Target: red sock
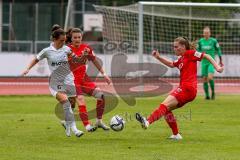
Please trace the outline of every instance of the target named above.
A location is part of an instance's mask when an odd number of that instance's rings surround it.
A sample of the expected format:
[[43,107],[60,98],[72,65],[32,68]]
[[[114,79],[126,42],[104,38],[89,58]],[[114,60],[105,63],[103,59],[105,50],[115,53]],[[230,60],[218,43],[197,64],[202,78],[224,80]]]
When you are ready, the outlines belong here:
[[88,120],[88,115],[87,110],[85,105],[80,105],[78,106],[79,110],[79,114],[80,118],[82,121],[84,126],[88,126],[86,125],[90,124]]
[[155,110],[148,118],[147,121],[148,119],[149,124],[153,123],[153,122],[158,120],[159,119],[164,115],[165,115],[168,110],[166,106],[164,104],[160,104],[160,107]]
[[104,99],[97,99],[97,103],[96,107],[97,113],[97,117],[98,119],[102,119],[102,116],[104,111],[105,103]]
[[172,112],[171,111],[167,111],[167,112],[164,117],[165,117],[165,119],[169,126],[172,130],[173,135],[175,135],[179,133],[176,120]]

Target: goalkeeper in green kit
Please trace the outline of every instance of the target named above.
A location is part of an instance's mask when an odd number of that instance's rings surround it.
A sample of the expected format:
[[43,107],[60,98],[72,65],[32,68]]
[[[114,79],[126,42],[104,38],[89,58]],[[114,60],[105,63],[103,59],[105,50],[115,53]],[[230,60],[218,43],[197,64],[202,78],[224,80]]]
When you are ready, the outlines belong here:
[[[219,45],[216,39],[209,36],[211,35],[210,29],[207,25],[203,30],[203,38],[202,38],[198,41],[197,50],[200,52],[205,52],[205,53],[210,55],[214,60],[215,56],[216,51],[217,52],[220,62],[220,66],[223,66],[222,57],[221,58],[222,53]],[[213,66],[210,62],[205,59],[204,58],[201,62],[201,69],[203,80],[203,86],[205,94],[205,99],[209,100],[210,99],[209,92],[209,87],[208,83],[210,84],[211,92],[211,99],[215,100],[215,90],[213,76],[215,71]]]

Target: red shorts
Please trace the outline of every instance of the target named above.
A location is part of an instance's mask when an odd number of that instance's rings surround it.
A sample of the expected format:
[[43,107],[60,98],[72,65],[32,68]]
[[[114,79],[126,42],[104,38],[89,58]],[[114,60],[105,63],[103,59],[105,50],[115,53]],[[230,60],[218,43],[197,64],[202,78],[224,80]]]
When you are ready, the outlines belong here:
[[87,75],[85,75],[84,78],[75,78],[74,82],[75,84],[77,95],[84,95],[82,94],[92,95],[92,94],[96,87],[97,87],[95,83],[91,81],[90,77]]
[[193,88],[195,87],[187,86],[180,86],[174,90],[169,94],[173,96],[177,99],[178,103],[178,105],[176,106],[181,107],[187,103],[193,101],[195,98],[197,93],[197,89]]

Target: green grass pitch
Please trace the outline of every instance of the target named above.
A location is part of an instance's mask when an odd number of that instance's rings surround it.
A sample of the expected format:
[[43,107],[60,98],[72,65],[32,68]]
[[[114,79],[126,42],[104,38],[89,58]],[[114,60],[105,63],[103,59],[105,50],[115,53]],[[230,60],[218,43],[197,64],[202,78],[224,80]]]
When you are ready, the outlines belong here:
[[[87,133],[86,131],[84,136],[80,138],[74,136],[66,137],[63,129],[54,113],[56,101],[53,97],[47,96],[4,96],[0,97],[0,159],[13,160],[13,159],[24,160],[40,159],[41,160],[64,160],[69,159],[73,160],[78,159],[101,160],[105,159],[128,160],[184,160],[188,159],[199,160],[239,160],[240,156],[240,140],[239,136],[240,130],[240,100],[239,96],[223,96],[217,96],[216,101],[206,101],[202,96],[198,96],[194,102],[188,104],[182,108],[174,111],[178,119],[180,130],[184,139],[180,141],[173,141],[166,139],[171,133],[165,121],[161,120],[150,126],[148,130],[143,130],[135,120],[134,113],[139,112],[146,114],[150,114],[154,108],[156,108],[165,96],[149,98],[138,98],[136,106],[131,107],[120,100],[118,107],[104,116],[104,120],[108,123],[111,117],[116,114],[122,115],[127,121],[125,128],[122,132],[116,132],[112,131],[106,132],[100,129],[93,133]],[[88,109],[95,107],[95,99],[87,98]],[[77,121],[77,125],[81,130],[85,131],[81,122]],[[95,122],[94,118],[91,122]]]

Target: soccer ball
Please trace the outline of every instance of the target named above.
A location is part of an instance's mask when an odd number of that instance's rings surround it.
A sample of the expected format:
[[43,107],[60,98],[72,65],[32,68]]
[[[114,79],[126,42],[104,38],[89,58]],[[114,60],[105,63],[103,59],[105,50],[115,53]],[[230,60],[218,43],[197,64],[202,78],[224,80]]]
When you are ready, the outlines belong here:
[[112,130],[116,131],[120,131],[123,130],[125,122],[122,117],[118,116],[120,115],[116,115],[112,117],[110,122],[110,126]]

